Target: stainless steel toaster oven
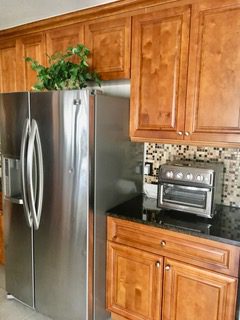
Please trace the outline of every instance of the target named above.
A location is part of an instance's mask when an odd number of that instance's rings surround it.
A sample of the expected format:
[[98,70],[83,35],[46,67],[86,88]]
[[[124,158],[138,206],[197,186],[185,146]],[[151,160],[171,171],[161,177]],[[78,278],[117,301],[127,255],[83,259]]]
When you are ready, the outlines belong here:
[[176,162],[171,162],[161,165],[159,169],[158,195],[157,204],[158,202],[158,207],[163,208],[183,211],[209,218],[210,218],[215,214],[216,205],[221,203],[222,190],[223,184],[223,163],[211,163],[191,161],[174,161]]

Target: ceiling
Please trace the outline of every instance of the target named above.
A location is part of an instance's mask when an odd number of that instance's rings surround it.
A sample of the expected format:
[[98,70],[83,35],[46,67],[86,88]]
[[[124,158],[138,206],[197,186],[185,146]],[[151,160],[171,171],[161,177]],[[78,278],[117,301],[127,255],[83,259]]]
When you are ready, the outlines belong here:
[[27,0],[0,0],[0,30],[5,29],[27,23],[46,18],[55,16],[89,7],[95,6],[101,4],[117,1],[115,0],[56,0],[43,0],[39,1]]

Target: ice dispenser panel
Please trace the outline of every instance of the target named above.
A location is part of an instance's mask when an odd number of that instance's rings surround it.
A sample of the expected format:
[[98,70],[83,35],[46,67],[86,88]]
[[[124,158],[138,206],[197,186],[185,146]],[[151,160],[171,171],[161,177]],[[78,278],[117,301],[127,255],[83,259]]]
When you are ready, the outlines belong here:
[[3,157],[3,192],[4,198],[9,200],[14,203],[22,204],[23,202],[22,200],[21,183],[20,159],[7,158]]

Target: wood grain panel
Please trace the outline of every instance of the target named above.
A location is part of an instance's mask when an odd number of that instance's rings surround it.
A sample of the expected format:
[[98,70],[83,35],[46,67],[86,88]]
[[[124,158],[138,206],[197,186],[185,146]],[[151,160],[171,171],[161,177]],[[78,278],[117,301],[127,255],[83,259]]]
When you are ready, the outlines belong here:
[[132,81],[131,102],[131,114],[130,133],[131,137],[151,137],[154,133],[158,138],[169,139],[182,139],[182,135],[177,135],[178,132],[182,132],[184,128],[186,83],[189,34],[189,26],[190,12],[189,7],[180,7],[171,9],[158,11],[133,17],[132,58],[132,62],[131,77]]
[[85,30],[85,41],[86,45],[91,51],[90,65],[98,72],[99,72],[103,80],[120,79],[130,79],[130,50],[131,28],[131,17],[124,18],[116,17],[95,20],[86,25]]
[[125,320],[128,318],[119,315],[115,313],[111,313],[111,320]]
[[[109,310],[132,320],[139,319],[156,319],[156,320],[160,319],[160,311],[159,307],[161,302],[162,288],[162,273],[163,259],[156,255],[113,243],[108,242],[108,268],[107,273],[108,277],[107,288],[107,306]],[[159,263],[159,267],[155,264]]]
[[[84,43],[84,26],[82,23],[78,23],[70,26],[66,26],[50,30],[50,31],[46,32],[46,40],[47,52],[49,56],[50,56],[57,52],[65,52],[67,48],[71,46],[75,46],[78,44]],[[76,62],[79,60],[75,59],[74,61]]]
[[36,71],[33,71],[29,63],[26,63],[24,59],[27,57],[30,57],[37,61],[41,64],[46,65],[46,57],[45,36],[42,32],[41,34],[36,34],[20,38],[17,42],[18,64],[21,71],[22,69],[21,76],[21,90],[25,91],[27,90],[31,90],[32,86],[36,83],[37,79]]
[[197,46],[192,46],[190,58],[190,66],[189,91],[187,108],[186,130],[192,134],[185,139],[196,140],[225,141],[240,142],[240,95],[239,91],[240,83],[240,58],[239,54],[240,48],[240,3],[236,1],[202,1],[200,4],[195,6],[192,21],[192,43],[197,43]]
[[17,76],[16,67],[16,43],[15,39],[10,41],[5,41],[1,43],[0,44],[0,91],[3,92],[13,92],[18,90]]
[[240,249],[237,247],[210,240],[187,235],[180,233],[144,225],[119,219],[108,217],[108,240],[127,245],[168,257],[175,258],[182,261],[233,276],[238,276]]
[[165,269],[164,276],[163,316],[162,317],[163,320],[193,320],[201,320],[205,319],[212,320],[231,320],[235,319],[235,313],[237,286],[238,279],[212,272],[169,259],[165,259],[165,267],[168,266],[168,270]]

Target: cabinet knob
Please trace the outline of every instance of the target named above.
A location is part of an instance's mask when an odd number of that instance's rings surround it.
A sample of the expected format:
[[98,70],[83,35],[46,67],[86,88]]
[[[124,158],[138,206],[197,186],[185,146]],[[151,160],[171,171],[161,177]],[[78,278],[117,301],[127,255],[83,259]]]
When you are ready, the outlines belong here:
[[158,260],[155,264],[158,269],[160,266],[160,262]]
[[181,135],[182,137],[183,133],[182,131],[178,131],[177,133],[180,137]]
[[187,130],[185,133],[185,136],[189,136],[190,134]]
[[172,268],[171,267],[170,265],[166,265],[165,268],[166,271],[168,271]]
[[162,240],[160,244],[162,246],[160,247],[165,247],[166,245],[166,241]]

